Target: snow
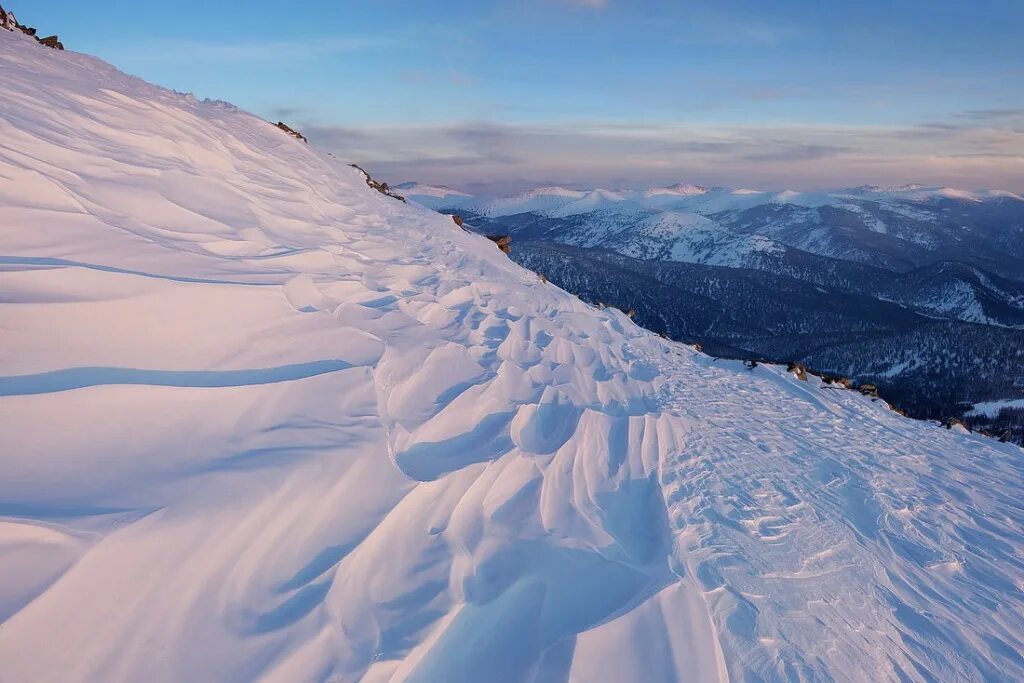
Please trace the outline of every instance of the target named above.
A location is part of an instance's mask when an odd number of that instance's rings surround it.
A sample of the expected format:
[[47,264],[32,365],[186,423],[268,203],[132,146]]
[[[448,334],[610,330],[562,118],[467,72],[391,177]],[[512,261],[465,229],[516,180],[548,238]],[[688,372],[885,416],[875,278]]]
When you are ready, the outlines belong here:
[[512,197],[497,198],[483,203],[478,209],[479,213],[493,217],[507,216],[530,212],[546,214],[585,196],[586,192],[556,186],[537,188]]
[[939,186],[928,187],[917,183],[885,188],[874,186],[864,186],[843,191],[835,192],[839,196],[846,195],[871,198],[876,201],[883,201],[887,199],[896,199],[908,201],[926,202],[938,199],[950,199],[978,203],[991,199],[1009,199],[1024,201],[1024,197],[1007,191],[990,189],[971,191]]
[[971,410],[966,413],[967,417],[974,416],[984,416],[995,419],[1003,409],[1024,409],[1024,399],[1003,399],[1001,400],[991,401],[974,404]]
[[658,197],[669,196],[673,197],[686,196],[695,196],[704,194],[709,190],[702,186],[684,183],[679,183],[671,186],[650,188],[642,192],[643,196],[648,199]]
[[1014,446],[901,418],[877,401],[769,366],[717,360],[649,334],[614,309],[594,309],[510,262],[491,242],[418,205],[401,203],[367,187],[360,172],[242,111],[147,85],[87,56],[44,49],[25,37],[0,33],[0,431],[0,679],[7,681],[169,681],[1018,680],[1024,677],[1024,509],[1021,502],[1022,452]]
[[857,211],[876,224],[870,228],[877,232],[887,232],[887,225],[871,217],[861,204],[881,206],[888,211],[920,220],[931,220],[933,215],[903,202],[921,203],[941,199],[952,199],[980,203],[996,199],[1024,201],[1024,197],[1003,190],[985,190],[969,191],[940,187],[926,187],[916,184],[887,188],[868,186],[821,192],[802,192],[793,190],[773,191],[750,189],[710,188],[682,183],[667,187],[654,187],[641,190],[611,190],[599,188],[576,190],[559,187],[541,187],[510,197],[475,198],[449,188],[412,183],[405,183],[397,187],[418,201],[433,208],[451,208],[462,207],[492,217],[498,217],[531,212],[551,217],[564,217],[596,211],[641,212],[649,210],[686,211],[708,215],[729,211],[740,211],[766,204],[780,204],[811,208],[838,206],[846,210]]
[[629,195],[607,190],[598,189],[589,192],[580,198],[545,212],[551,217],[559,218],[588,213],[595,211],[622,211],[633,212],[642,211],[643,207],[628,200]]
[[990,325],[1002,325],[999,320],[995,319],[988,315],[982,302],[979,298],[979,293],[973,283],[958,279],[941,285],[927,285],[920,287],[916,294],[918,305],[929,312],[943,316],[954,316],[960,320]]

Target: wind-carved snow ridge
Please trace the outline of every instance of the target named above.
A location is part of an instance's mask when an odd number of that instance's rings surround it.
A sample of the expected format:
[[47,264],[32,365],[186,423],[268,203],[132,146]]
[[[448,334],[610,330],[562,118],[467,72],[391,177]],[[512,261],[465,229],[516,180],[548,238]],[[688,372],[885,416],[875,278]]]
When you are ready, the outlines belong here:
[[0,681],[239,681],[1014,680],[1024,676],[1022,452],[1013,446],[901,418],[877,401],[762,365],[752,370],[658,339],[612,309],[596,310],[511,263],[490,241],[457,228],[450,219],[370,190],[359,172],[243,112],[146,85],[86,56],[48,51],[20,37],[0,35],[0,308],[4,346],[0,367]]

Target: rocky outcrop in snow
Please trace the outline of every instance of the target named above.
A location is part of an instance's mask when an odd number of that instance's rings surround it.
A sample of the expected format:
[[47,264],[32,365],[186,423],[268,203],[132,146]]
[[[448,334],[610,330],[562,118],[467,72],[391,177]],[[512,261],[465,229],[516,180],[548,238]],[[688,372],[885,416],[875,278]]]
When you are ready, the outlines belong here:
[[41,44],[47,47],[58,50],[64,50],[64,47],[56,35],[41,37],[37,36],[37,29],[20,24],[13,13],[7,11],[2,7],[0,7],[0,28],[12,31],[18,31],[35,38]]
[[275,124],[277,128],[282,130],[293,137],[305,143],[309,143],[308,142],[307,138],[301,133],[297,131],[283,122],[279,121]]

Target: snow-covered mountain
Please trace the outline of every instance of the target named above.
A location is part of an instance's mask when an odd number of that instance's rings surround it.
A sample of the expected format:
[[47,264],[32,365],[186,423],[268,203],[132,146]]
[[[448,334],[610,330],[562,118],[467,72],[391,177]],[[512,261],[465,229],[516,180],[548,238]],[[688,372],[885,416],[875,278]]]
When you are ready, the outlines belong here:
[[[1024,198],[1010,192],[987,190],[971,192],[948,188],[911,185],[889,188],[866,186],[826,193],[772,192],[745,189],[711,188],[682,184],[670,187],[641,190],[567,190],[563,188],[541,188],[511,197],[473,198],[461,193],[454,201],[438,201],[435,193],[406,192],[411,199],[440,210],[459,211],[495,221],[512,218],[522,224],[524,215],[550,223],[545,239],[581,246],[576,235],[616,233],[622,253],[631,254],[650,249],[630,247],[621,226],[630,220],[637,225],[637,242],[651,241],[643,220],[652,213],[697,214],[717,224],[725,249],[731,252],[736,233],[755,235],[816,255],[877,265],[880,259],[885,266],[902,271],[944,260],[965,260],[1003,275],[1020,276],[1024,253]],[[666,232],[656,253],[672,254],[675,237]],[[708,260],[693,261],[710,264],[722,260],[714,248],[703,252]],[[693,251],[685,246],[675,251],[685,260]],[[578,230],[562,230],[567,219],[573,221]]]
[[[517,198],[462,200],[459,206],[434,203],[436,209],[462,214],[475,229],[491,234],[511,234],[517,246],[512,257],[579,295],[638,311],[638,321],[651,328],[729,355],[818,363],[821,370],[851,375],[881,386],[906,409],[918,417],[964,416],[977,426],[1024,441],[1024,415],[1009,414],[993,423],[967,411],[974,402],[1024,399],[1024,363],[1019,357],[990,349],[1024,347],[1024,199],[1012,193],[986,190],[972,192],[913,184],[895,187],[865,186],[823,193],[775,192],[683,185],[634,191],[587,190],[550,198],[546,204],[528,209]],[[1002,328],[1010,332],[961,327],[964,323]],[[609,269],[607,251],[622,257]],[[564,246],[578,249],[570,261]],[[740,314],[756,303],[760,311]],[[752,280],[749,270],[764,274]]]
[[0,681],[433,681],[1012,680],[1024,678],[1024,507],[1021,503],[1022,452],[1014,446],[898,416],[879,400],[774,367],[719,361],[643,330],[614,309],[596,309],[512,263],[488,240],[460,229],[447,217],[374,190],[361,172],[234,107],[156,88],[87,56],[47,50],[22,34],[0,32],[0,523]]

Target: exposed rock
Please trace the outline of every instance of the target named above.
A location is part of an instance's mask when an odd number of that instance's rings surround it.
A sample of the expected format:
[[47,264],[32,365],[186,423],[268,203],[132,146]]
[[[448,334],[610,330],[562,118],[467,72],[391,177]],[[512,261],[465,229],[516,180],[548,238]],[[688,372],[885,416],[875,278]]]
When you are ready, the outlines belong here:
[[873,384],[862,384],[857,387],[857,390],[862,394],[874,398],[878,398],[879,396],[877,387]]
[[356,164],[351,164],[352,167],[358,170],[363,174],[366,184],[373,189],[383,194],[403,202],[406,202],[405,197],[392,192],[389,186],[386,182],[381,182],[377,181],[370,176],[369,173]]
[[969,427],[964,421],[959,418],[951,417],[944,421],[943,426],[947,429],[961,428],[965,430],[970,431]]
[[280,129],[299,140],[308,143],[307,138],[302,134],[279,120],[275,125]]
[[39,38],[38,42],[44,46],[59,50],[64,50],[63,44],[61,43],[56,35],[51,35],[43,38]]
[[807,379],[807,371],[805,367],[798,363],[790,362],[788,365],[788,371],[796,376],[799,380],[806,381]]
[[14,30],[17,26],[17,21],[13,14],[6,11],[0,5],[0,28],[8,30]]
[[508,235],[488,235],[487,238],[495,242],[499,249],[506,254],[511,254],[511,244],[512,238]]
[[744,360],[743,363],[744,366],[749,369],[753,369],[757,367],[759,363],[755,360]]
[[59,50],[64,50],[64,47],[56,35],[49,36],[42,38],[37,37],[37,31],[34,27],[30,27],[19,23],[13,13],[7,11],[0,7],[0,28],[12,31],[19,30],[29,36],[36,38],[37,42],[47,47]]

